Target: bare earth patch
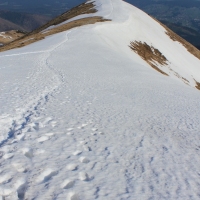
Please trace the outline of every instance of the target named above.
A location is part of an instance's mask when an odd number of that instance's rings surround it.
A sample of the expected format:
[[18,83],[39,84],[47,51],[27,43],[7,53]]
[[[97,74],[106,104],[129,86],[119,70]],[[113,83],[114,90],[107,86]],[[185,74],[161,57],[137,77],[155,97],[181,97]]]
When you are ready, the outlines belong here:
[[156,65],[158,62],[161,65],[167,65],[167,60],[165,56],[157,49],[156,49],[152,46],[150,46],[146,43],[144,41],[144,43],[136,41],[135,42],[131,42],[130,48],[135,52],[144,60],[148,63],[151,67],[164,75],[168,76],[168,74],[167,74],[158,68]]
[[43,39],[47,36],[48,36],[65,31],[78,27],[89,24],[93,24],[99,22],[100,22],[111,21],[98,16],[94,17],[89,17],[76,20],[56,27],[52,27],[52,28],[46,31],[43,31],[46,29],[52,26],[58,25],[63,22],[70,19],[83,14],[88,14],[97,12],[97,11],[94,7],[96,6],[92,3],[84,3],[80,5],[63,14],[52,20],[46,24],[30,33],[29,33],[22,37],[0,48],[0,52],[16,48],[19,48],[25,46]]

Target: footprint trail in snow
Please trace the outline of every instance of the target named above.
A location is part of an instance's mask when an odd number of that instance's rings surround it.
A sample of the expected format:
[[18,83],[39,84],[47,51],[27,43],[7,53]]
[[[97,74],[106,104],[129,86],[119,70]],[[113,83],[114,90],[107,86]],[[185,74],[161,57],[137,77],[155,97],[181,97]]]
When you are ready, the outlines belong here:
[[[133,27],[135,32],[138,27],[138,17],[131,16],[137,12],[132,8],[133,14],[127,15],[131,9],[121,0],[97,0],[100,3],[106,3],[105,16],[117,17],[115,22],[107,22],[101,25],[88,25],[52,36],[26,47],[1,54],[0,59],[1,84],[0,95],[0,123],[0,200],[44,200],[92,200],[96,199],[105,200],[127,200],[138,199],[147,200],[192,199],[196,200],[200,198],[199,186],[200,182],[200,164],[199,160],[200,152],[200,122],[199,108],[200,96],[199,92],[168,77],[163,77],[153,70],[148,68],[140,58],[131,52],[127,44],[116,43],[124,39],[119,35],[120,40],[113,40],[118,34]],[[137,21],[130,22],[132,18]],[[101,8],[101,4],[96,5]],[[113,29],[115,34],[111,34]]]

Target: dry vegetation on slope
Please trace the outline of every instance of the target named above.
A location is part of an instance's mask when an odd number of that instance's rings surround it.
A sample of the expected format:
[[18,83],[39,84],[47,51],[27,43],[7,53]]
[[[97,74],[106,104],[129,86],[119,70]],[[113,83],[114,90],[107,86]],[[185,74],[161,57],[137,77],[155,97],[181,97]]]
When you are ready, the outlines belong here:
[[152,46],[150,46],[146,43],[144,41],[144,43],[136,41],[135,42],[131,42],[130,48],[135,52],[144,60],[153,68],[159,72],[163,74],[168,76],[168,74],[167,74],[161,70],[156,66],[156,63],[159,63],[161,65],[167,65],[167,60],[165,56],[157,49],[156,49]]
[[195,47],[184,39],[175,33],[170,29],[159,21],[157,20],[158,19],[152,18],[156,21],[162,26],[166,29],[166,34],[174,41],[176,41],[182,44],[187,50],[189,52],[193,55],[199,59],[200,59],[200,51]]
[[98,11],[94,8],[94,4],[92,3],[83,3],[76,7],[75,7],[59,16],[54,19],[50,21],[46,24],[35,30],[31,33],[29,34],[33,34],[38,33],[46,29],[51,26],[60,24],[61,23],[66,21],[75,17],[84,14],[88,14],[95,13]]
[[[187,50],[189,52],[200,60],[200,51],[195,47],[184,39],[175,33],[170,29],[159,21],[153,18],[155,20],[162,26],[166,29],[166,34],[174,41],[176,41],[182,44]],[[200,83],[195,80],[196,84],[195,88],[196,87],[199,91],[200,89]],[[185,79],[183,78],[181,79],[186,80],[186,82],[184,81],[185,83],[189,82]]]
[[200,83],[195,80],[196,84],[196,87],[199,91],[200,89]]
[[[94,3],[84,3],[80,5],[63,14],[56,18],[52,20],[46,24],[30,33],[29,33],[22,37],[0,48],[0,52],[16,48],[19,48],[35,42],[43,39],[47,36],[53,35],[53,34],[69,30],[73,28],[89,24],[93,24],[99,22],[110,21],[101,17],[89,17],[76,20],[73,21],[59,26],[62,22],[66,22],[65,21],[80,15],[85,14],[95,13],[97,11],[94,7]],[[59,25],[57,27],[53,27],[45,32],[44,30],[50,27],[55,25]]]
[[0,33],[0,43],[4,44],[4,45],[13,41],[17,39],[22,37],[22,35],[23,37],[25,33],[24,33],[20,31],[11,30],[13,31],[1,32]]
[[192,54],[199,59],[200,59],[200,51],[195,47],[191,44],[182,38],[178,35],[176,34],[168,28],[166,27],[165,27],[167,31],[166,34],[174,41],[176,41],[180,43]]
[[[135,42],[131,42],[129,47],[135,52],[144,60],[154,69],[164,75],[169,76],[168,74],[164,72],[159,68],[155,65],[159,64],[160,67],[165,66],[166,68],[166,65],[169,71],[170,69],[170,75],[171,73],[174,75],[186,84],[188,85],[189,83],[189,81],[185,78],[179,75],[177,72],[170,68],[170,67],[167,62],[168,62],[167,58],[157,49],[156,49],[152,46],[150,46],[146,43],[144,41],[144,43],[136,41]],[[195,80],[196,86],[195,86],[199,91],[200,89],[200,83]]]
[[[167,69],[170,71],[170,75],[171,73],[182,81],[186,84],[189,84],[189,81],[185,78],[181,76],[176,72],[172,69],[170,67],[167,62],[168,62],[167,58],[157,49],[156,49],[152,46],[150,46],[146,43],[144,41],[144,43],[136,41],[135,42],[131,42],[130,48],[135,52],[144,60],[154,69],[164,75],[169,76],[168,74],[164,72],[158,67],[155,65],[159,64],[160,67],[166,67],[167,65]],[[198,86],[198,82],[196,82],[197,86],[196,85],[197,90],[199,88],[200,90],[200,83]]]

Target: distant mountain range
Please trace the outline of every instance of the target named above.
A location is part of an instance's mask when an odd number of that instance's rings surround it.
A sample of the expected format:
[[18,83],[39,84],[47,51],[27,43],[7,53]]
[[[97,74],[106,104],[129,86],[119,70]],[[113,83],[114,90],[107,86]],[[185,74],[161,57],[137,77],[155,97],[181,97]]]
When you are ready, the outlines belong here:
[[[184,0],[176,0],[168,1],[164,0],[160,1],[148,0],[126,0],[127,2],[132,4],[138,7],[157,19],[161,21],[171,29],[179,35],[191,43],[195,46],[200,49],[200,1],[190,0],[192,1]],[[51,0],[47,1],[46,0],[42,1],[37,0],[33,2],[31,1],[15,0],[15,2],[5,2],[0,0],[0,31],[18,30],[22,31],[29,32],[48,22],[51,19],[55,17],[77,5],[85,1],[83,0],[76,0],[67,2],[64,0],[55,1]]]
[[27,32],[31,31],[42,25],[47,22],[52,18],[48,16],[46,16],[35,14],[31,14],[21,13],[9,11],[0,11],[0,31],[19,30]]

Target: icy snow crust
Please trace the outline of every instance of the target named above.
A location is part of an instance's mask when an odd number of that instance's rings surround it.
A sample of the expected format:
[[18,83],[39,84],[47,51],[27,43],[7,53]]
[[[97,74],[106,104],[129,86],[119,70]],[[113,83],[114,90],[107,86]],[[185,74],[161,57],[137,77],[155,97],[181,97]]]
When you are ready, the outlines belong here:
[[51,36],[43,40],[20,49],[0,53],[0,127],[0,198],[5,200],[26,199],[90,200],[97,199],[107,200],[130,199],[157,199],[177,199],[200,199],[200,163],[199,158],[200,146],[199,142],[200,136],[200,92],[175,78],[166,77],[153,70],[137,55],[128,48],[130,41],[137,40],[148,42],[161,51],[179,71],[192,81],[192,75],[195,80],[200,80],[199,60],[187,52],[182,45],[169,39],[164,32],[163,28],[141,11],[120,0],[95,0],[100,12],[96,14],[112,19],[112,22],[85,26]]

